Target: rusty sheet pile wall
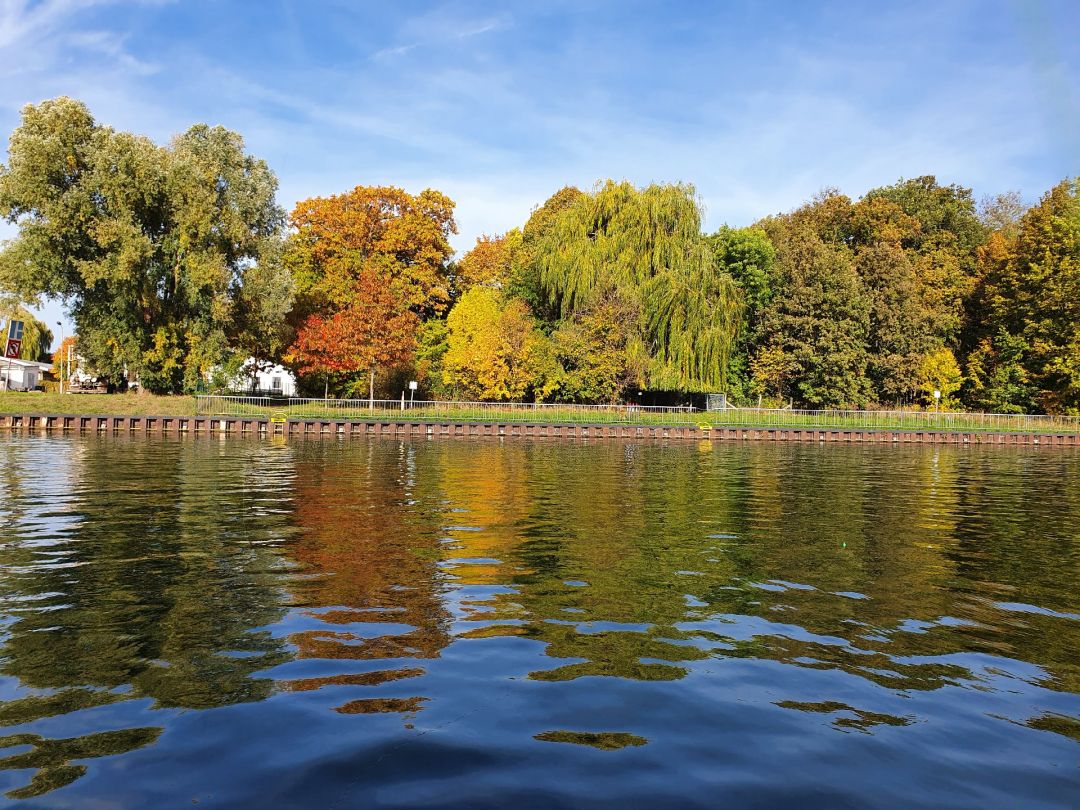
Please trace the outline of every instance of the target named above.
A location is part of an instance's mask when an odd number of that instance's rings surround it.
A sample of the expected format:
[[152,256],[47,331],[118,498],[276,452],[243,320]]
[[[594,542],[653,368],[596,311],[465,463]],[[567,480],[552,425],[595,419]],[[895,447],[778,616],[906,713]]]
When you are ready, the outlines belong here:
[[486,423],[476,422],[297,418],[278,423],[262,417],[221,416],[127,416],[48,414],[1,414],[0,430],[28,432],[192,436],[289,437],[345,437],[373,435],[418,437],[604,439],[832,442],[891,444],[927,443],[932,444],[1027,445],[1080,447],[1080,434],[1069,434],[1009,432],[881,430],[866,429],[760,428],[684,425],[658,426],[653,425]]

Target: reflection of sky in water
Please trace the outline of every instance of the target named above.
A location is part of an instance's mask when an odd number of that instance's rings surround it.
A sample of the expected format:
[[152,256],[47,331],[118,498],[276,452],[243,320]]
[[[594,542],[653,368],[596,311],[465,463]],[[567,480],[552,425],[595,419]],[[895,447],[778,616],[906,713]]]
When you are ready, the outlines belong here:
[[385,804],[638,803],[780,802],[1069,806],[1080,791],[1080,455],[1066,451],[741,445],[694,447],[606,443],[160,441],[0,437],[0,746],[0,791],[49,806],[182,804],[312,806],[378,795]]

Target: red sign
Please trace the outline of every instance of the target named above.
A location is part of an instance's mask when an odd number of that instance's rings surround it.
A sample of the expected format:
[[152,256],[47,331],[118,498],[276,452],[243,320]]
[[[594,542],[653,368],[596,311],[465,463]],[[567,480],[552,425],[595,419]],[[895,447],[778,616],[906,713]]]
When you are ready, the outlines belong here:
[[18,359],[21,352],[21,340],[9,339],[6,347],[5,358],[12,359]]

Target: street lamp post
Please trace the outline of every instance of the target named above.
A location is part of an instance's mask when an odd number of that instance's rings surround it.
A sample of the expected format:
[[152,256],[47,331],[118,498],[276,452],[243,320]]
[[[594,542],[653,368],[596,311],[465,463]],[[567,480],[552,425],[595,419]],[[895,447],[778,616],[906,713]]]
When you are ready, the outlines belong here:
[[64,361],[63,354],[65,337],[64,334],[64,328],[62,322],[57,321],[57,325],[60,327],[61,333],[60,358],[60,375],[59,392],[62,396],[64,392]]

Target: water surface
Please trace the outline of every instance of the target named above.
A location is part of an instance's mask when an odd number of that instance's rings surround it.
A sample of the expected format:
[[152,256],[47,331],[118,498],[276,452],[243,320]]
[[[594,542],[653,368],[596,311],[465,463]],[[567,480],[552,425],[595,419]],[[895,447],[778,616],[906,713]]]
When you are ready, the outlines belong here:
[[0,436],[0,801],[21,807],[840,807],[1080,807],[1080,453],[1065,449],[594,443],[390,440],[298,441],[57,438]]

